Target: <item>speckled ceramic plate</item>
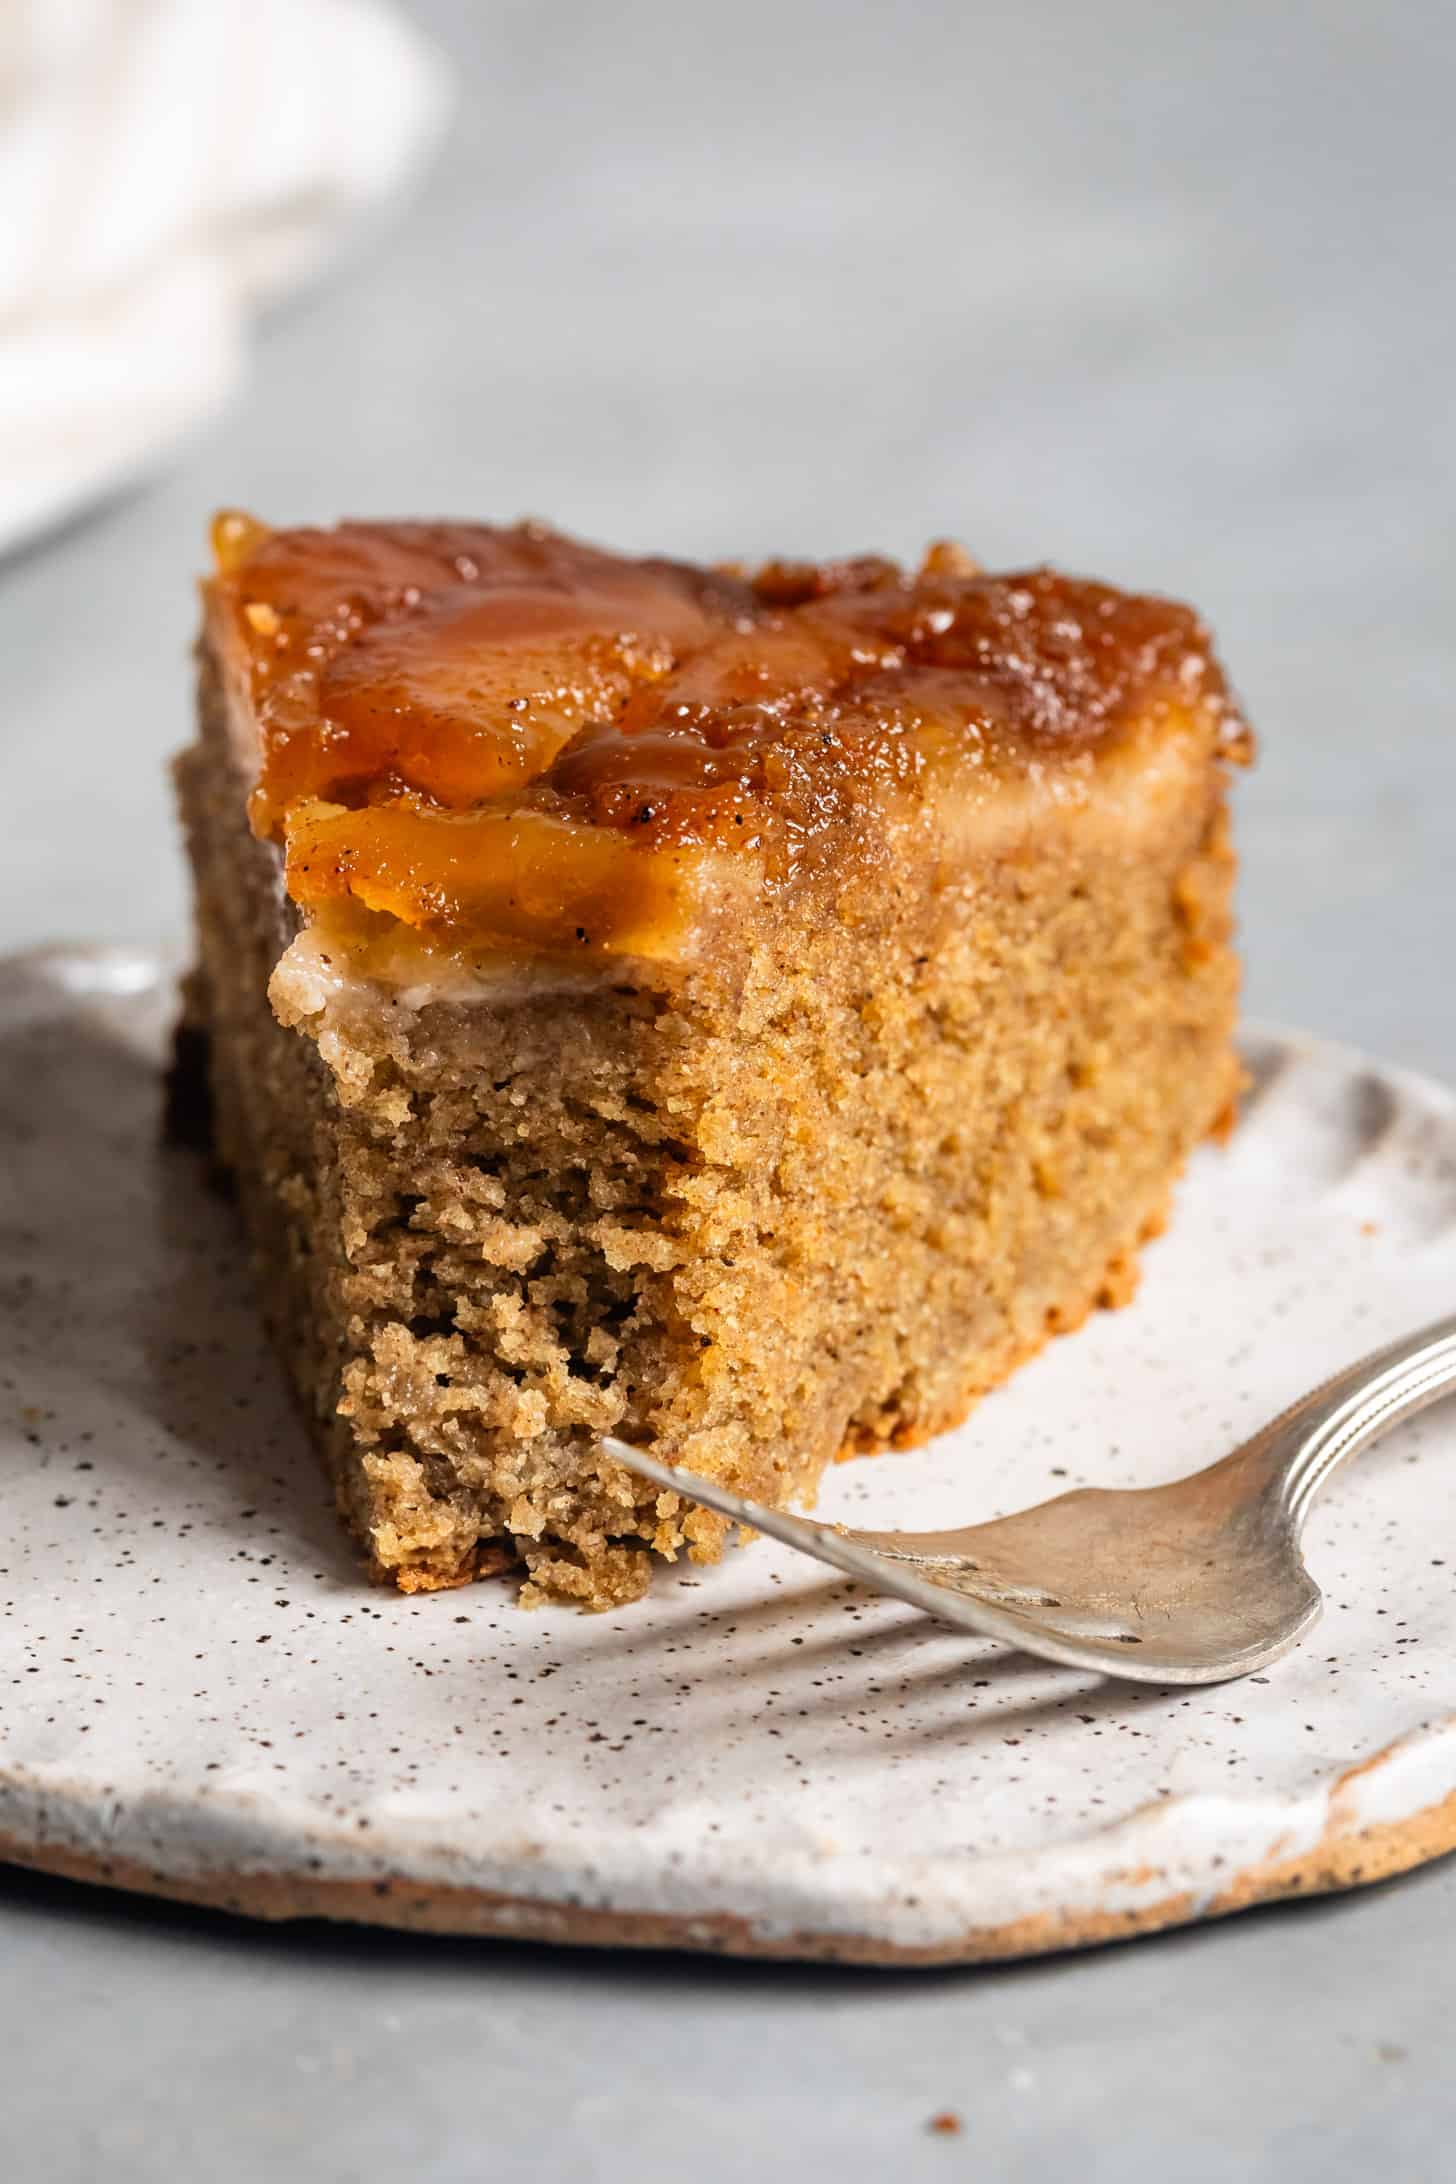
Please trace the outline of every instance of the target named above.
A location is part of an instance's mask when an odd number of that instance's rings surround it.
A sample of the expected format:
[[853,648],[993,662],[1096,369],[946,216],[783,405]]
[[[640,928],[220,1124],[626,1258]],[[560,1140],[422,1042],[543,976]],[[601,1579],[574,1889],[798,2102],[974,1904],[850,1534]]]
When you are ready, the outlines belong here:
[[[157,1149],[157,1059],[170,997],[154,961],[118,952],[57,951],[0,968],[5,1510],[0,1549],[0,1854],[44,1868],[267,1915],[318,1913],[436,1929],[877,1961],[969,1960],[1125,1935],[1287,1894],[1372,1880],[1456,1845],[1456,1418],[1434,1410],[1359,1461],[1316,1508],[1306,1545],[1329,1610],[1298,1653],[1248,1683],[1183,1693],[1117,1686],[978,1644],[763,1542],[710,1571],[664,1571],[649,1602],[616,1616],[520,1612],[500,1585],[407,1601],[362,1583],[258,1332],[228,1211],[208,1197],[189,1158]],[[821,1506],[854,1522],[925,1527],[983,1519],[1075,1483],[1146,1484],[1201,1465],[1340,1362],[1451,1307],[1456,1291],[1456,1102],[1436,1087],[1296,1037],[1250,1040],[1256,1088],[1232,1145],[1200,1153],[1135,1304],[1056,1344],[940,1443],[835,1471]]]

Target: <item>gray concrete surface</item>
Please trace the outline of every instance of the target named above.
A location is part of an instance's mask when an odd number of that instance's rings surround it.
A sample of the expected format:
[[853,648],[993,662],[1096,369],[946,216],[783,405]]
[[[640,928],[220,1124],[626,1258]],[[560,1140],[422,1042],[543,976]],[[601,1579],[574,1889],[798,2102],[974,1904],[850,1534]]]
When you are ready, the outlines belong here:
[[[951,531],[998,563],[1045,558],[1194,597],[1213,619],[1265,746],[1240,802],[1251,1007],[1456,1077],[1452,981],[1456,427],[1450,107],[1456,84],[1456,14],[1443,4],[1174,7],[1160,0],[884,7],[751,1],[732,9],[418,1],[465,75],[461,127],[418,203],[318,294],[265,329],[247,398],[166,473],[0,570],[5,813],[0,938],[149,937],[179,928],[184,904],[159,765],[185,732],[191,572],[209,508],[230,501],[282,519],[350,512],[536,512],[621,543],[715,553],[916,546]],[[1446,1866],[1369,1896],[1018,1971],[894,1978],[559,1955],[305,1931],[266,1933],[9,1876],[0,1882],[0,2135],[12,2184],[112,2179],[585,2178],[875,2177],[1421,2179],[1448,2175],[1456,2106],[1445,2031],[1456,1997],[1456,1870]],[[960,2137],[928,2138],[924,2121],[945,2106],[965,2117]]]

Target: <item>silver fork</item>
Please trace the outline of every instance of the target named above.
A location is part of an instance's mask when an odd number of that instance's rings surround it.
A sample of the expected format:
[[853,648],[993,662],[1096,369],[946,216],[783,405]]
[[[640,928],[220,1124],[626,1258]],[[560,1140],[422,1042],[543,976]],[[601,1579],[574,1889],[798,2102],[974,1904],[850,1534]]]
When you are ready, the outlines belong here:
[[861,1531],[812,1521],[763,1506],[610,1436],[602,1441],[605,1452],[630,1470],[949,1622],[1050,1660],[1142,1682],[1170,1685],[1211,1683],[1252,1673],[1287,1652],[1319,1617],[1323,1598],[1301,1559],[1300,1534],[1313,1498],[1342,1462],[1456,1386],[1456,1316],[1389,1345],[1323,1383],[1227,1456],[1184,1480],[1149,1489],[1072,1491],[1014,1515],[965,1529],[923,1533]]

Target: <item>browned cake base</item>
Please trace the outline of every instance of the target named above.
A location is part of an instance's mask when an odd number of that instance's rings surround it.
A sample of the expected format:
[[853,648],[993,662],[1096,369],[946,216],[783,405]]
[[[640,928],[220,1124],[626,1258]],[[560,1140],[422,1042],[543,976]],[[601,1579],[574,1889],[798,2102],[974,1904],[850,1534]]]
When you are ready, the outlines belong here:
[[1137,1244],[1158,1227],[1184,1157],[1229,1111],[1236,1084],[1223,769],[1210,759],[1132,844],[1115,825],[1054,830],[979,868],[973,888],[907,890],[892,869],[868,872],[846,911],[803,890],[733,949],[646,986],[606,974],[540,973],[452,1002],[346,983],[322,1007],[271,976],[290,930],[274,849],[253,840],[210,678],[201,740],[178,768],[197,890],[200,961],[188,1021],[208,1037],[217,1153],[236,1178],[271,1328],[335,1481],[340,1505],[378,1574],[409,1590],[449,1586],[515,1563],[527,1573],[526,1599],[560,1595],[601,1607],[642,1593],[654,1551],[716,1557],[725,1523],[629,1476],[595,1451],[610,1429],[760,1499],[805,1497],[836,1453],[916,1440],[950,1425],[1051,1333],[1132,1292]]

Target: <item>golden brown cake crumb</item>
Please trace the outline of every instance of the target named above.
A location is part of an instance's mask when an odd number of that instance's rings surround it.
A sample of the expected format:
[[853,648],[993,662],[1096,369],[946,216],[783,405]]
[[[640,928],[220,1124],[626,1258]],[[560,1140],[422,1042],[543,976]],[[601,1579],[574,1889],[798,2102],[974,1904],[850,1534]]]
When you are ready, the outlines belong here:
[[1042,572],[991,578],[942,545],[911,575],[878,558],[739,573],[615,557],[531,527],[400,525],[282,533],[234,516],[219,522],[202,657],[201,735],[177,769],[196,882],[200,968],[189,995],[189,1056],[206,1037],[217,1152],[236,1178],[273,1330],[374,1570],[413,1591],[518,1565],[527,1594],[605,1606],[641,1592],[654,1554],[717,1556],[723,1522],[625,1474],[597,1450],[609,1430],[775,1503],[807,1495],[834,1454],[919,1439],[950,1424],[1049,1335],[1132,1293],[1138,1244],[1160,1224],[1181,1161],[1227,1111],[1236,1085],[1225,780],[1245,743],[1203,628],[1187,609]]

